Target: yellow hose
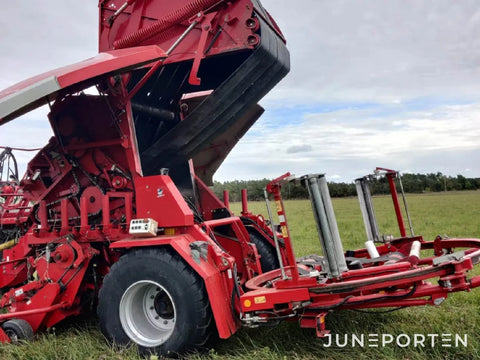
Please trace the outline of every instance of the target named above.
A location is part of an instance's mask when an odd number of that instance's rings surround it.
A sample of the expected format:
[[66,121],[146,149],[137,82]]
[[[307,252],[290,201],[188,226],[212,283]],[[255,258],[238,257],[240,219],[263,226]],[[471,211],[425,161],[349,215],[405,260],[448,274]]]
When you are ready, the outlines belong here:
[[12,240],[10,240],[2,244],[0,244],[0,251],[2,251],[9,248],[13,247],[16,243],[16,240],[14,239]]

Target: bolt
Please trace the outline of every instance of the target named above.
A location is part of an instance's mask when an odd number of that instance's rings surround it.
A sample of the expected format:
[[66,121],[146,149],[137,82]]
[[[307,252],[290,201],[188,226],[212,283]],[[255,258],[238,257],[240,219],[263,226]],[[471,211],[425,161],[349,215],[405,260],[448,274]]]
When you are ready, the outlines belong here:
[[167,319],[166,321],[165,319],[163,322],[164,325],[167,325],[168,323]]
[[154,310],[154,307],[152,306],[151,305],[149,309],[151,310]]
[[154,299],[154,295],[152,295],[151,294],[150,299]]
[[249,35],[251,36],[248,36],[247,41],[249,45],[257,45],[259,41],[257,37],[253,35]]
[[188,104],[184,103],[183,102],[180,106],[181,111],[186,112],[187,112],[189,108]]
[[445,297],[441,297],[434,299],[434,305],[439,306],[445,299]]
[[256,21],[255,20],[250,18],[246,20],[246,24],[247,28],[251,28],[249,29],[255,28],[256,24]]

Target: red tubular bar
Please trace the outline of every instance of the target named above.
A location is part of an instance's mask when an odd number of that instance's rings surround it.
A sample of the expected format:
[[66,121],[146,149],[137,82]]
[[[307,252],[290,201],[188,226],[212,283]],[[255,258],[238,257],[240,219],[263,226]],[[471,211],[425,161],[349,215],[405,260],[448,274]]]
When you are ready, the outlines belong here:
[[46,201],[42,200],[41,202],[40,200],[40,207],[39,211],[40,215],[40,222],[42,230],[46,231],[47,229],[48,231],[48,223],[47,208]]
[[163,64],[163,60],[159,60],[154,64],[142,78],[134,87],[128,94],[127,99],[127,100],[131,100],[134,95],[139,91],[148,80]]
[[88,229],[88,199],[85,197],[81,197],[80,200],[80,213],[81,229],[84,230]]
[[0,321],[2,321],[13,318],[21,318],[26,316],[38,314],[43,313],[51,312],[55,310],[65,308],[69,306],[67,302],[64,302],[57,304],[46,307],[33,309],[29,310],[18,311],[10,313],[0,314]]
[[69,226],[68,215],[68,200],[66,199],[62,199],[61,202],[61,230],[64,231],[68,231]]
[[133,215],[132,208],[132,197],[133,197],[132,193],[126,192],[107,192],[103,197],[102,202],[103,222],[102,224],[105,230],[112,227],[110,223],[110,198],[124,198],[126,224],[129,225]]
[[[256,297],[266,296],[268,302],[281,300],[284,289],[308,290],[312,304],[306,307],[304,316],[316,316],[319,310],[334,308],[371,308],[404,306],[437,305],[447,297],[449,293],[468,290],[480,286],[480,276],[475,276],[467,280],[466,274],[480,261],[480,240],[476,239],[439,240],[422,243],[422,249],[432,249],[437,241],[442,248],[457,248],[470,247],[460,259],[450,258],[446,255],[444,261],[436,265],[431,264],[424,267],[413,267],[408,261],[402,261],[395,264],[377,266],[356,270],[351,270],[343,274],[343,281],[323,284],[316,283],[312,284],[303,283],[303,277],[297,281],[283,281],[279,279],[280,273],[279,269],[257,276],[246,283],[247,288],[254,291],[246,293],[241,299],[250,299],[249,293]],[[450,285],[433,285],[422,281],[440,276],[440,280],[448,281]],[[255,304],[244,311],[268,310],[265,304]],[[397,292],[381,291],[394,286],[401,287]],[[273,288],[265,289],[264,284],[268,282],[274,284]],[[285,303],[290,300],[285,296]]]
[[281,187],[284,182],[292,175],[288,172],[267,184],[266,189],[267,192],[273,194],[280,225],[285,246],[287,261],[291,268],[291,277],[294,283],[299,280],[299,273],[296,264],[296,259],[294,253],[289,230],[283,202],[281,194]]
[[244,216],[249,215],[248,206],[247,194],[247,190],[246,189],[242,189],[241,192],[242,211],[241,214]]
[[479,287],[480,285],[480,276],[476,276],[470,279],[470,288],[472,288]]
[[292,281],[298,281],[299,273],[296,264],[296,260],[293,249],[289,228],[288,228],[286,216],[282,199],[280,192],[280,187],[274,192],[274,198],[277,208],[277,212],[282,232],[283,239],[285,243],[286,252],[287,254],[288,264],[292,265],[291,270]]
[[223,200],[225,207],[229,210],[230,210],[229,193],[229,191],[228,190],[224,190],[223,193]]
[[110,200],[109,193],[108,193],[103,196],[102,201],[102,225],[104,229],[106,229],[110,227]]
[[395,172],[387,172],[386,176],[388,180],[391,193],[392,200],[393,202],[399,228],[401,236],[404,237],[406,236],[406,232],[402,214],[399,203],[398,199],[398,195],[394,181],[396,174]]

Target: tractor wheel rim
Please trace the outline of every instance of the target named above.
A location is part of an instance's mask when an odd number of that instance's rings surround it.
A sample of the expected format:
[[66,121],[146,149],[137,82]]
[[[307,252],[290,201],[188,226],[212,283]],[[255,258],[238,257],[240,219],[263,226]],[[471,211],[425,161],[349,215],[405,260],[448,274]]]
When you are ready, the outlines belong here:
[[12,344],[18,344],[19,342],[18,336],[16,332],[12,330],[6,330],[5,332],[8,337],[10,340]]
[[169,292],[162,286],[156,282],[148,280],[144,280],[133,283],[124,293],[121,299],[119,309],[120,321],[124,331],[131,340],[139,345],[146,347],[153,347],[161,345],[170,337],[174,330],[176,315],[175,305]]

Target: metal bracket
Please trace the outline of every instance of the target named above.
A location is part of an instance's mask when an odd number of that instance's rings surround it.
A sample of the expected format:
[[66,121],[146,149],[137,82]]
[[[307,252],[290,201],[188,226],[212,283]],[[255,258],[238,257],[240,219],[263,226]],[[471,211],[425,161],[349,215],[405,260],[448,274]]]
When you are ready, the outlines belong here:
[[319,314],[318,314],[315,319],[316,327],[316,336],[320,338],[324,337],[330,333],[330,330],[326,330],[325,321],[325,319],[328,313],[324,312]]
[[459,251],[454,253],[438,257],[433,259],[432,264],[435,266],[440,265],[440,264],[452,261],[458,261],[462,259],[465,255],[465,252],[463,251]]
[[191,251],[191,255],[194,261],[198,264],[200,264],[202,259],[207,262],[208,252],[208,242],[204,241],[196,241],[190,244]]
[[188,80],[189,84],[194,85],[201,85],[201,79],[197,76],[202,58],[204,57],[208,36],[212,28],[212,24],[211,23],[217,13],[215,12],[205,15],[203,13],[199,13],[200,16],[202,16],[201,27],[202,33],[198,43],[198,45],[190,74]]

